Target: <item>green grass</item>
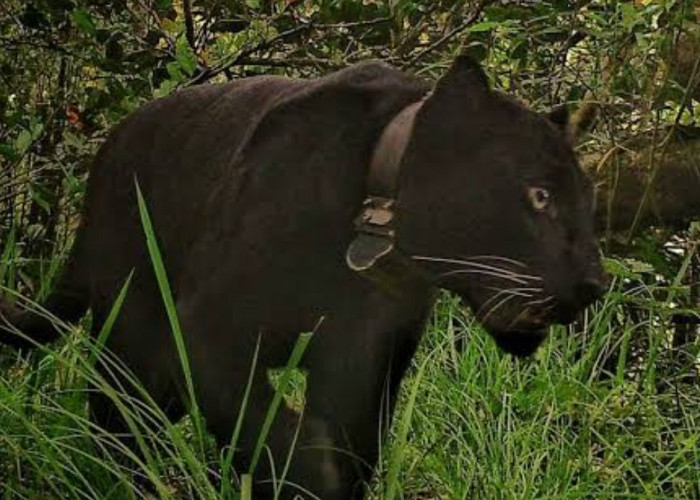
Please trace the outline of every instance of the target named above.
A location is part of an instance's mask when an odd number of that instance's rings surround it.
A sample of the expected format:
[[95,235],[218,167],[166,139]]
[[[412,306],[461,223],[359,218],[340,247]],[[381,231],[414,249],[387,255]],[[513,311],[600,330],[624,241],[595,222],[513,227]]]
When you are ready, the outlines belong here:
[[[621,301],[629,299],[613,290],[605,304],[587,314],[584,331],[554,327],[548,340],[533,359],[517,360],[501,355],[482,331],[463,313],[454,300],[444,297],[434,317],[413,378],[408,380],[409,391],[404,391],[403,415],[394,424],[395,437],[384,468],[390,472],[396,467],[394,446],[402,446],[401,486],[406,497],[464,499],[477,498],[550,499],[607,498],[700,498],[700,387],[693,362],[675,363],[663,358],[671,351],[662,349],[666,332],[660,325],[634,324],[621,316]],[[646,336],[646,344],[657,351],[629,357],[629,341]],[[460,353],[455,347],[456,336],[466,336],[466,348]],[[408,440],[404,440],[403,425],[408,418],[412,422]],[[682,380],[694,372],[694,380]]]
[[[442,295],[401,394],[399,407],[385,444],[370,498],[383,500],[440,498],[457,499],[700,498],[700,380],[697,375],[697,342],[686,355],[668,348],[668,310],[680,282],[677,278],[668,288],[644,285],[642,277],[620,262],[611,262],[617,278],[604,302],[589,311],[575,328],[554,327],[546,343],[533,358],[519,361],[501,353],[455,298]],[[85,324],[64,332],[64,340],[27,356],[3,349],[0,360],[0,496],[5,499],[82,498],[250,498],[250,470],[229,473],[238,433],[234,431],[231,446],[219,452],[203,429],[191,389],[190,415],[184,422],[173,423],[142,393],[142,402],[127,395],[143,390],[113,356],[102,348],[110,330],[110,319],[95,341],[85,336]],[[106,393],[121,411],[138,443],[136,455],[117,438],[92,424],[88,418],[86,394],[95,388]],[[310,337],[302,336],[286,368],[273,379],[280,392],[261,427],[257,456],[265,460],[264,438],[284,397],[303,405],[303,384],[292,377]],[[180,335],[164,269],[143,202],[142,215],[154,265],[159,269],[164,304],[173,310],[173,335]],[[113,371],[122,373],[131,387],[114,387],[93,369],[98,356]],[[14,285],[11,251],[5,247],[0,265],[7,284]],[[110,318],[117,314],[130,282],[127,276]],[[152,484],[153,494],[143,491],[144,478]],[[275,464],[282,478],[289,465]],[[232,431],[241,425],[232,421]]]

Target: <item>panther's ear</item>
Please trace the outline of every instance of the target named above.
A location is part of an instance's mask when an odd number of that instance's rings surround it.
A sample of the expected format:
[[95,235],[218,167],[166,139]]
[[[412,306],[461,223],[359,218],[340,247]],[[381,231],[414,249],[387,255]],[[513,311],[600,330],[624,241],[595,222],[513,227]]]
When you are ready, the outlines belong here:
[[588,101],[584,103],[572,114],[567,105],[561,105],[554,108],[546,115],[549,121],[565,132],[569,140],[572,144],[576,144],[586,133],[592,129],[595,124],[598,112],[598,107],[593,103]]
[[469,56],[462,54],[455,59],[447,73],[438,81],[433,91],[433,97],[437,99],[444,97],[448,97],[464,99],[468,102],[477,103],[480,97],[487,95],[490,91],[487,77],[479,63]]
[[562,130],[567,131],[569,126],[570,113],[568,105],[560,105],[555,107],[546,114],[547,119],[552,123]]

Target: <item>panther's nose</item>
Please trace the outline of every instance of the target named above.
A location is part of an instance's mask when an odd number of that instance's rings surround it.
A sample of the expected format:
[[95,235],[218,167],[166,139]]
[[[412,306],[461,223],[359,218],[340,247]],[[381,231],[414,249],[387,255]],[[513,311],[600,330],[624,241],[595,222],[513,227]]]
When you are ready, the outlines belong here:
[[575,286],[575,290],[576,300],[581,308],[586,307],[601,297],[607,290],[609,279],[607,275],[601,272],[600,275],[595,277],[587,277],[585,278]]
[[602,272],[590,276],[584,277],[571,289],[571,293],[567,297],[568,300],[560,300],[552,311],[554,320],[561,324],[569,324],[574,320],[579,312],[597,300],[607,291],[609,280],[608,275]]

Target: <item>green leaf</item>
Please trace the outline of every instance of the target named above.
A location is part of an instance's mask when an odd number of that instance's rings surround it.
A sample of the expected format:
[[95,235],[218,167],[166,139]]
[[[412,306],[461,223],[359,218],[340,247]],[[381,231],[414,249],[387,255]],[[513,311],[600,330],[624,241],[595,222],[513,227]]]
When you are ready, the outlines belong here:
[[630,258],[626,258],[622,260],[608,258],[604,260],[604,267],[606,272],[614,276],[623,278],[638,279],[644,274],[652,274],[656,271],[651,264]]
[[78,9],[74,10],[73,16],[73,20],[76,26],[81,30],[86,33],[90,35],[95,35],[96,31],[96,27],[94,22],[92,18],[88,12],[83,9]]
[[249,466],[248,473],[253,475],[262,452],[263,452],[267,438],[278,411],[289,382],[295,369],[297,368],[306,349],[313,336],[313,332],[309,333],[303,333],[298,337],[283,373],[280,379],[278,387],[270,404],[261,428],[251,461]]
[[632,273],[637,274],[649,274],[654,273],[654,268],[651,264],[637,260],[633,259],[625,259],[626,264]]
[[50,214],[52,208],[52,204],[46,199],[45,194],[42,189],[38,186],[31,186],[30,190],[31,198],[45,213]]
[[183,79],[181,68],[178,62],[172,61],[166,64],[166,69],[170,78],[176,82],[182,81]]
[[17,154],[20,155],[25,152],[31,147],[32,143],[40,137],[43,130],[43,125],[39,122],[35,122],[31,124],[29,129],[24,129],[20,132],[15,140],[14,148]]
[[475,24],[469,27],[467,31],[472,33],[485,32],[490,31],[499,26],[502,23],[491,21],[484,21]]
[[64,144],[68,147],[76,150],[80,150],[84,147],[85,143],[84,138],[68,130],[64,130],[63,135]]
[[159,86],[153,93],[154,98],[159,98],[164,97],[172,93],[177,87],[178,83],[173,80],[164,80]]
[[41,134],[43,130],[43,124],[39,122],[36,122],[31,125],[31,129],[32,139],[34,140],[38,139]]
[[632,32],[636,26],[644,23],[644,19],[641,11],[636,8],[634,4],[626,3],[621,3],[619,6],[622,16],[621,25],[625,28],[630,32]]
[[21,155],[23,153],[31,146],[33,140],[32,135],[29,130],[23,129],[19,134],[15,140],[14,146],[17,153]]
[[164,31],[171,33],[177,33],[181,31],[181,29],[180,25],[176,22],[167,18],[166,18],[161,21],[161,27],[162,27]]
[[4,144],[0,144],[0,156],[1,156],[8,160],[12,160],[16,158],[17,158],[18,154],[14,147],[13,148],[10,144],[6,144],[2,143]]
[[156,0],[155,3],[155,7],[158,12],[165,12],[172,8],[173,1],[171,0]]
[[197,67],[197,58],[189,44],[184,36],[180,36],[177,40],[176,45],[176,53],[175,55],[177,62],[184,73],[189,76],[193,75]]

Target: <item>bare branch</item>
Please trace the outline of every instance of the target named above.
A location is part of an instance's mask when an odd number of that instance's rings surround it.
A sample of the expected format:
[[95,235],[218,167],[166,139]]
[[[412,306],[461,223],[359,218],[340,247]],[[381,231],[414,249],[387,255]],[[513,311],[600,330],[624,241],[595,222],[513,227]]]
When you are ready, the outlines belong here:
[[308,57],[270,58],[264,58],[244,57],[239,60],[237,64],[241,66],[246,65],[252,65],[274,67],[287,67],[292,68],[311,67],[321,69],[341,69],[345,65],[329,59],[323,59]]
[[597,217],[599,227],[615,232],[626,231],[630,237],[635,229],[655,225],[671,227],[678,227],[690,220],[700,220],[700,161],[700,129],[684,129],[679,131],[672,144],[662,152],[648,147],[638,150],[617,148],[604,154],[589,155],[583,158],[582,163],[596,183]]
[[308,23],[296,27],[281,33],[271,39],[266,40],[240,52],[229,60],[224,62],[213,68],[209,68],[205,69],[189,82],[185,86],[197,85],[203,83],[234,66],[239,65],[241,60],[259,51],[269,49],[277,43],[301,32],[311,29],[312,24]]
[[189,0],[183,0],[183,9],[185,25],[185,32],[186,38],[192,50],[196,52],[196,42],[195,37],[194,24],[192,12],[191,1]]
[[438,40],[414,56],[408,61],[407,65],[411,66],[416,64],[421,59],[428,54],[438,49],[468,28],[472,24],[477,21],[483,11],[493,0],[482,0],[476,7],[467,20],[451,30]]
[[389,22],[393,20],[393,16],[386,16],[388,17],[383,17],[367,20],[353,22],[320,24],[316,24],[314,28],[321,29],[336,29],[343,28],[348,29],[360,27],[369,27]]
[[37,48],[44,49],[60,53],[66,55],[74,55],[67,49],[59,45],[53,40],[45,40],[15,38],[0,36],[0,44],[8,49],[12,49],[21,46],[29,46]]

